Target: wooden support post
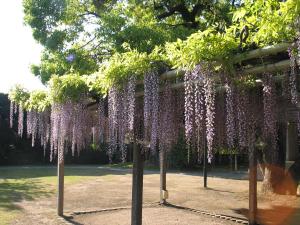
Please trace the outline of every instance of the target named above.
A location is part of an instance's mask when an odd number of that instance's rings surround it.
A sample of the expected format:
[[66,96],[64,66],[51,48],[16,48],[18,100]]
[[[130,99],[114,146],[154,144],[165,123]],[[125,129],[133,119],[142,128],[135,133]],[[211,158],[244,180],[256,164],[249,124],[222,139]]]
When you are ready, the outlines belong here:
[[235,155],[235,171],[238,171],[238,161],[237,152]]
[[161,149],[160,150],[160,203],[165,205],[167,196],[166,183],[166,154],[165,150]]
[[230,161],[229,159],[230,163],[230,169],[232,172],[233,168],[233,156],[231,153],[229,156]]
[[297,132],[297,124],[294,122],[289,122],[287,123],[286,140],[287,138],[286,145],[286,161],[295,161],[298,156],[297,153],[298,153]]
[[63,216],[64,200],[64,158],[63,156],[60,160],[58,156],[58,193],[57,206],[57,210],[58,216]]
[[132,179],[132,199],[131,220],[131,225],[141,225],[142,223],[142,213],[143,193],[143,169],[144,161],[143,157],[141,153],[141,149],[139,148],[138,147],[136,142],[134,142],[133,145],[133,169],[132,174],[133,172]]
[[207,186],[207,149],[205,145],[204,147],[203,162],[203,174],[204,184],[204,188],[208,187]]
[[249,156],[249,225],[256,225],[257,205],[257,157],[256,150],[253,145],[250,147]]

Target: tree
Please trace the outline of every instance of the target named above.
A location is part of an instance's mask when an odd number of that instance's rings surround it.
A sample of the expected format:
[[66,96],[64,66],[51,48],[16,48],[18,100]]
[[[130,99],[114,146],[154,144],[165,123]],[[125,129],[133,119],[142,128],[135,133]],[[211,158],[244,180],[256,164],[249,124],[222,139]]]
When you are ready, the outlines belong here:
[[[168,41],[174,41],[178,38],[185,38],[197,29],[203,30],[212,24],[216,24],[222,30],[230,21],[229,11],[231,6],[230,1],[187,0],[173,1],[144,1],[132,0],[128,1],[102,0],[85,0],[81,1],[77,0],[24,0],[23,3],[25,15],[24,22],[32,28],[34,38],[45,47],[40,65],[33,65],[32,70],[35,75],[40,76],[44,83],[49,80],[51,74],[63,74],[71,69],[81,74],[86,74],[95,72],[97,68],[96,64],[103,61],[116,52],[125,52],[129,48],[144,52],[150,53],[156,46],[163,45]],[[75,60],[71,63],[66,59],[71,55],[75,56]]]

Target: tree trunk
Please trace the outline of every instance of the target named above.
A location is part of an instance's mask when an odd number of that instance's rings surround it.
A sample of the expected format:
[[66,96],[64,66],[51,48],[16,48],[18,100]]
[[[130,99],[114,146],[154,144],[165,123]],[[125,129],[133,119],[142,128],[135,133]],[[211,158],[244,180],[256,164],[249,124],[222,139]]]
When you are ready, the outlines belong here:
[[279,189],[281,185],[284,180],[285,172],[284,164],[285,166],[285,159],[284,155],[286,149],[283,140],[285,137],[283,132],[285,128],[284,124],[279,124],[278,135],[278,140],[276,149],[271,148],[270,145],[271,146],[270,142],[267,142],[267,146],[264,152],[263,159],[264,163],[263,168],[264,166],[264,174],[262,187],[262,191],[263,193],[272,192],[278,192],[278,187]]
[[159,152],[160,160],[160,203],[165,205],[167,196],[166,195],[167,191],[166,184],[166,154],[165,149],[160,149],[160,154]]
[[264,174],[262,186],[262,192],[264,193],[273,192],[274,190],[272,182],[272,171],[271,166],[265,166],[264,170]]
[[144,163],[144,159],[140,148],[135,141],[133,144],[133,160],[132,181],[132,198],[131,219],[131,225],[141,225],[142,223],[142,214],[143,194],[143,177]]
[[57,208],[57,212],[58,216],[63,216],[64,202],[64,157],[63,153],[60,153],[60,157],[58,157],[58,191]]
[[257,207],[257,154],[256,150],[253,145],[250,145],[249,148],[249,225],[256,225]]

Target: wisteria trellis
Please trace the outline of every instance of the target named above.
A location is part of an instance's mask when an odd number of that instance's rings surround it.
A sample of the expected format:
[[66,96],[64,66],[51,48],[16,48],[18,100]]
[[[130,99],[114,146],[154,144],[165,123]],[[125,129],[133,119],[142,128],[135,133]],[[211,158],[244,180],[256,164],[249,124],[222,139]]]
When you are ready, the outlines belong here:
[[[50,160],[57,156],[62,160],[65,152],[70,149],[73,155],[86,147],[91,140],[91,136],[98,136],[98,141],[108,142],[108,155],[111,163],[114,155],[119,149],[121,161],[126,161],[127,151],[125,139],[128,134],[134,135],[135,123],[137,119],[135,103],[136,76],[131,76],[123,86],[119,87],[115,85],[110,88],[108,95],[108,106],[102,98],[98,102],[96,119],[91,120],[95,113],[87,108],[88,98],[84,93],[77,101],[68,100],[62,103],[53,103],[51,107],[42,112],[35,110],[29,110],[25,113],[22,106],[11,102],[10,109],[10,126],[13,126],[14,115],[18,116],[18,133],[22,138],[24,130],[24,123],[26,119],[26,136],[31,137],[33,146],[38,142],[45,148],[50,145]],[[215,83],[214,77],[219,75],[213,73],[208,64],[200,63],[193,70],[185,72],[184,81],[184,113],[184,126],[186,141],[188,148],[188,159],[190,158],[191,148],[196,147],[198,151],[203,151],[203,146],[207,147],[209,163],[213,160],[214,147],[245,148],[253,138],[253,126],[250,130],[253,119],[250,108],[256,106],[249,103],[250,96],[247,89],[236,85],[228,76],[223,83]],[[170,149],[178,137],[180,126],[176,118],[176,97],[172,94],[171,83],[166,82],[161,95],[159,93],[159,75],[154,71],[150,71],[144,75],[144,104],[143,109],[137,109],[143,112],[144,130],[143,138],[151,143],[148,147],[155,153],[156,147]],[[270,140],[273,151],[276,151],[277,130],[276,101],[276,89],[272,74],[263,74],[263,87],[259,87],[263,94],[262,108],[264,117],[262,127],[264,139]],[[289,83],[288,87],[292,104],[298,104],[296,81],[297,65],[295,53],[289,49],[291,60],[291,69],[288,77]],[[216,86],[224,86],[225,94],[225,120],[221,121],[215,106],[217,93]],[[226,132],[226,146],[216,146],[216,124],[223,124]]]

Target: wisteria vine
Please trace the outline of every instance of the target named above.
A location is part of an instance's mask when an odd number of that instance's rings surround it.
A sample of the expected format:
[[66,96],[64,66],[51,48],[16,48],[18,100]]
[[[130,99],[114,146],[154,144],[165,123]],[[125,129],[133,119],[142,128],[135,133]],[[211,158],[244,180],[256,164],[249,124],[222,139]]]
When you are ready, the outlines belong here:
[[163,92],[160,99],[161,103],[160,104],[160,112],[159,133],[159,147],[160,151],[170,151],[172,146],[175,142],[177,140],[177,136],[176,129],[178,129],[176,126],[176,122],[174,113],[176,109],[174,100],[175,102],[174,94],[172,90],[169,82],[166,83],[166,84]]
[[226,128],[227,140],[227,144],[229,148],[233,148],[234,147],[235,135],[235,129],[234,102],[234,94],[233,85],[227,83],[225,84],[226,96]]
[[109,133],[109,148],[108,152],[109,160],[111,163],[114,152],[115,153],[119,147],[121,154],[121,159],[124,163],[126,161],[127,153],[127,147],[125,141],[126,135],[133,134],[134,123],[135,103],[135,93],[136,79],[133,75],[124,87],[123,89],[119,89],[115,86],[110,89],[108,97]]
[[296,57],[294,51],[290,48],[289,47],[288,51],[290,59],[290,68],[291,70],[289,78],[289,86],[291,97],[291,102],[296,105],[298,102],[297,86],[296,81],[296,65],[297,65],[296,61]]
[[146,73],[144,79],[144,129],[145,127],[144,135],[146,139],[150,139],[150,149],[153,154],[154,154],[156,148],[158,137],[159,107],[159,79],[157,73],[153,71],[149,71],[151,72]]
[[207,76],[204,79],[204,91],[205,95],[206,115],[206,131],[207,151],[208,153],[207,156],[208,161],[210,164],[213,158],[213,142],[215,134],[214,129],[215,108],[215,95],[214,84],[211,77]]
[[269,74],[264,74],[263,85],[263,95],[264,117],[264,123],[263,134],[266,141],[266,142],[270,144],[270,148],[274,154],[273,153],[274,160],[276,156],[277,138],[277,130],[276,109],[276,93],[274,80],[272,78],[272,74],[267,73]]
[[[206,128],[206,138],[208,154],[208,161],[211,162],[213,155],[213,142],[215,134],[214,126],[215,110],[215,96],[214,83],[208,70],[205,66],[198,64],[192,72],[186,72],[184,77],[185,97],[185,135],[188,147],[188,162],[190,157],[190,146],[191,146],[193,137],[196,136],[198,151],[200,147],[201,137],[200,131],[201,132],[203,124]],[[194,124],[197,127],[194,131]],[[201,122],[205,120],[205,123]]]
[[247,111],[248,103],[248,99],[247,92],[244,90],[239,90],[236,97],[237,111],[237,123],[238,139],[238,143],[241,149],[245,148],[247,146],[248,128],[247,130],[248,120]]

